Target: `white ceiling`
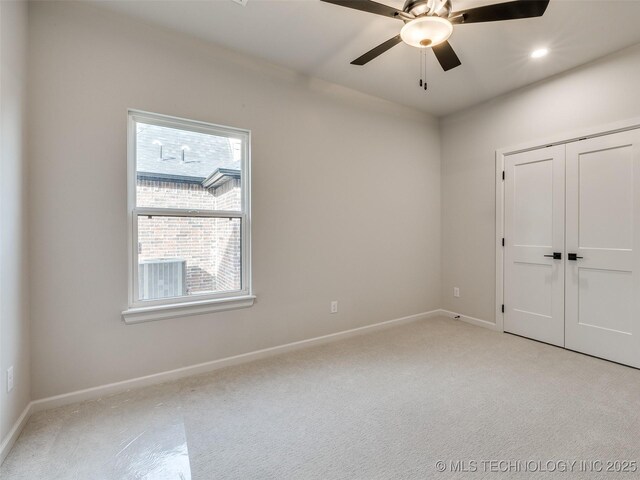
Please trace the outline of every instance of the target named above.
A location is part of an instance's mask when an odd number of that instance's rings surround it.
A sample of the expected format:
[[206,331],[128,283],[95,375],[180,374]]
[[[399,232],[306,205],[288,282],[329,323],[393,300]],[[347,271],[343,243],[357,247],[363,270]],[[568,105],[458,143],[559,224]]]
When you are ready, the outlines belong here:
[[[400,21],[312,0],[249,0],[245,7],[228,0],[193,1],[114,0],[106,2],[97,2],[98,6],[192,35],[255,56],[300,72],[438,115],[445,115],[577,66],[640,41],[640,0],[552,0],[543,18],[456,26],[450,41],[462,62],[462,66],[444,73],[431,53],[428,57],[429,91],[425,93],[418,85],[420,62],[418,50],[404,44],[399,45],[363,67],[349,65],[350,61],[398,33],[402,25]],[[454,11],[499,1],[453,0]],[[550,55],[537,61],[529,58],[529,52],[538,47],[549,47]],[[384,0],[388,4],[401,9],[403,0]]]

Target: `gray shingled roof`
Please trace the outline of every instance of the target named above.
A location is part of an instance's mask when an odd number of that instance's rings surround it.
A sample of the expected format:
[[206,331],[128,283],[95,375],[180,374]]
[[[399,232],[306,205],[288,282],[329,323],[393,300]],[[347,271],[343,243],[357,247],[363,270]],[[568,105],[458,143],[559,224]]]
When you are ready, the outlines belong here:
[[[218,169],[240,170],[240,161],[234,160],[231,142],[228,138],[147,124],[137,123],[137,172],[146,176],[157,175],[164,178],[193,178],[193,180],[203,181]],[[162,143],[162,158],[160,157],[161,147],[158,143]]]

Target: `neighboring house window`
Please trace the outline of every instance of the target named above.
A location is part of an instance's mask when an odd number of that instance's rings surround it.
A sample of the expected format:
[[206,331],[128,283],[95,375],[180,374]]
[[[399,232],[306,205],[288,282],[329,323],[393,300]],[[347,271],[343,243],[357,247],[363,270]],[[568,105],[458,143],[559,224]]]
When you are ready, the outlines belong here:
[[216,310],[252,305],[250,258],[250,135],[249,131],[134,111],[129,111],[129,210],[131,234],[129,309],[123,313],[126,322],[134,322],[200,313]]

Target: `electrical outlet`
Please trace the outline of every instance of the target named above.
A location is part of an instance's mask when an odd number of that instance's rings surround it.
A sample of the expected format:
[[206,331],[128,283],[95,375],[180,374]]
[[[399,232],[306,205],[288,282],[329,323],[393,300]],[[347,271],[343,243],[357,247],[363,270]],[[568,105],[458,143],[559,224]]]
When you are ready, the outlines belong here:
[[7,373],[7,392],[11,392],[13,390],[14,386],[14,367],[12,366],[8,368]]
[[459,287],[454,287],[453,292],[453,296],[457,298],[460,297],[460,291]]
[[337,300],[331,302],[330,310],[331,314],[335,314],[338,313],[338,302]]

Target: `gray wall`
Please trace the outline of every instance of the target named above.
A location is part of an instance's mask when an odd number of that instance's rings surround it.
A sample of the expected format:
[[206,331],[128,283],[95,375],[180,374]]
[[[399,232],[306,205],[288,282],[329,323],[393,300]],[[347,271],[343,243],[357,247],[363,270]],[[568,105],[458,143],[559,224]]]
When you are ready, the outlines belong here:
[[[178,35],[96,10],[89,6],[52,2],[30,5],[30,67],[29,114],[31,189],[30,204],[33,395],[35,399],[193,364],[435,309],[440,306],[440,159],[438,123],[426,115],[331,84],[306,77]],[[127,107],[251,129],[253,133],[253,269],[257,304],[250,309],[128,326],[123,325],[119,312],[127,307],[126,112]],[[329,315],[329,302],[340,300],[340,314]]]
[[[496,99],[472,109],[444,118],[441,122],[442,162],[442,264],[443,278],[442,303],[444,308],[492,322],[495,318],[495,150],[585,128],[598,126],[640,116],[640,46],[636,46],[530,87]],[[453,286],[460,286],[461,298],[453,298]]]
[[[0,443],[6,435],[30,400],[29,332],[27,291],[26,151],[25,135],[26,89],[27,10],[26,2],[4,2],[0,3],[0,228]],[[6,390],[6,373],[9,366],[14,366],[15,388],[9,394]]]

